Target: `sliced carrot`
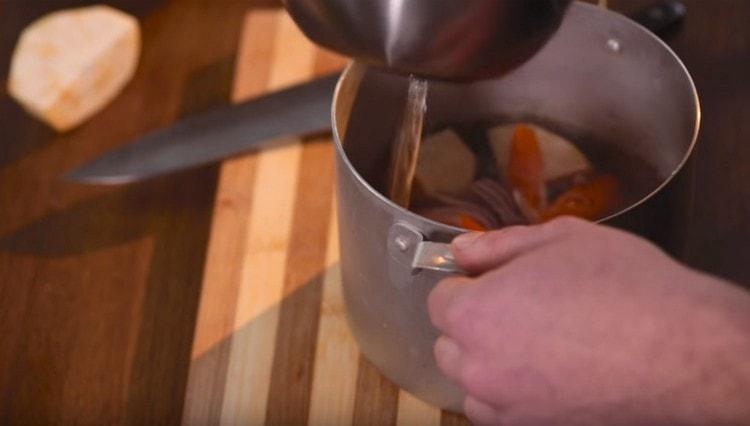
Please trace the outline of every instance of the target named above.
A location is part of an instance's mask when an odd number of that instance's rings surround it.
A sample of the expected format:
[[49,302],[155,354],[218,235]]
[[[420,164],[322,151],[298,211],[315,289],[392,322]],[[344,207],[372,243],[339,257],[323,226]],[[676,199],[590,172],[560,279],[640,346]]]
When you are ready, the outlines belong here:
[[529,125],[520,124],[515,127],[512,139],[509,161],[506,173],[510,185],[520,193],[527,201],[530,207],[538,211],[545,207],[546,201],[544,175],[544,162],[535,131]]
[[474,217],[467,214],[459,214],[460,223],[463,228],[475,231],[486,231],[489,229],[481,223],[476,219]]
[[596,220],[616,207],[620,200],[619,182],[614,176],[607,174],[595,177],[591,180],[574,186],[560,195],[549,208],[542,213],[542,222],[558,216],[571,215],[590,220]]

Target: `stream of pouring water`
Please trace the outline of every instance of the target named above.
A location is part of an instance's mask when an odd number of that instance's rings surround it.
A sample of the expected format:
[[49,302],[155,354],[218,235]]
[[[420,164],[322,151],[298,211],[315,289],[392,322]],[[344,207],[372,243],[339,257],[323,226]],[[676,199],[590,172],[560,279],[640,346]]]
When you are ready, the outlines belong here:
[[[426,111],[426,100],[428,89],[428,81],[410,75],[407,97],[401,122],[397,130],[396,138],[392,146],[389,172],[388,197],[397,204],[405,208],[409,208],[412,190],[421,143],[424,118]],[[598,5],[606,9],[608,5],[608,0],[597,0]]]
[[428,88],[428,81],[411,76],[409,80],[408,92],[403,115],[391,152],[389,198],[402,207],[408,208],[411,197],[412,188],[420,149],[424,117],[426,110],[426,100]]

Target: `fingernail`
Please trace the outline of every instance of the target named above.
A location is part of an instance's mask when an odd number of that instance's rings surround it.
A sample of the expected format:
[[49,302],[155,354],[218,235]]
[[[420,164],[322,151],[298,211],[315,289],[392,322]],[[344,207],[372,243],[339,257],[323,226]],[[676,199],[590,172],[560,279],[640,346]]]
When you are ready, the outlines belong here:
[[453,239],[452,243],[457,249],[462,250],[466,249],[472,245],[479,237],[484,234],[480,232],[471,232],[469,233],[465,233],[460,235]]

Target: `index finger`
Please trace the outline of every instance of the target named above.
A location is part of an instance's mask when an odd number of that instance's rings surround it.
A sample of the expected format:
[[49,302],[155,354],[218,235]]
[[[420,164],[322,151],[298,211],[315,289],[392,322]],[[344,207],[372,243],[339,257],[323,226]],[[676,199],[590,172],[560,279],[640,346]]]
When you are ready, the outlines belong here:
[[504,264],[522,254],[553,241],[563,233],[563,227],[556,226],[553,221],[547,224],[527,226],[513,226],[494,231],[482,233],[470,233],[460,235],[453,240],[451,247],[456,263],[471,275],[481,274]]

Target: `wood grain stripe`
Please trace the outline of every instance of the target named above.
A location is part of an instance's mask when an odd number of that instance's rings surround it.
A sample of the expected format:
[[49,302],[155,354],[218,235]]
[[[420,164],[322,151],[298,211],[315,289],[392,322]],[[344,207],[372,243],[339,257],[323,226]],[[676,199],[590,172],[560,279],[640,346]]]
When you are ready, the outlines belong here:
[[443,411],[441,415],[441,426],[469,426],[472,424],[468,420],[464,415],[446,411]]
[[[282,145],[258,153],[256,180],[253,189],[253,202],[246,242],[246,255],[237,303],[238,308],[235,318],[235,331],[233,335],[221,419],[222,423],[235,424],[263,424],[265,420],[279,313],[279,305],[283,295],[284,281],[296,188],[302,151],[299,141],[287,141]],[[272,68],[268,88],[274,90],[311,77],[314,64],[314,50],[287,15],[278,11],[279,27],[273,42]]]
[[333,189],[333,153],[329,138],[325,137],[305,143],[300,167],[291,238],[289,242],[285,281],[275,348],[272,375],[266,419],[268,425],[303,424],[307,421],[320,310],[322,275],[326,259],[326,247]]
[[[245,239],[237,237],[245,234],[252,204],[252,194],[248,189],[253,187],[256,169],[256,155],[249,155],[225,161],[222,166],[215,201],[201,296],[191,357],[192,361],[186,391],[183,419],[183,424],[202,424],[217,423],[220,418],[235,315],[235,302],[238,294],[245,249]],[[263,92],[268,79],[271,66],[270,54],[266,51],[271,44],[263,41],[276,33],[277,23],[277,13],[255,12],[246,15],[237,55],[232,99],[235,103]]]
[[[256,10],[246,14],[235,66],[235,77],[233,83],[232,100],[236,102],[267,92],[272,65],[273,51],[275,45],[272,41],[279,28],[279,12],[274,10]],[[223,167],[235,161],[231,159],[224,162]]]
[[318,335],[316,347],[314,379],[312,388],[308,424],[314,426],[342,426],[352,424],[353,418],[359,355],[356,344],[347,324],[341,281],[339,258],[340,252],[338,236],[337,212],[333,208],[330,221],[326,257],[326,266],[324,275]]
[[417,398],[404,390],[399,390],[398,403],[397,426],[441,426],[441,413],[440,409],[425,402]]
[[[326,259],[326,250],[332,205],[334,176],[333,151],[330,135],[305,141],[294,210],[294,222],[288,249],[288,260],[276,342],[266,423],[272,425],[304,424],[308,420],[320,309],[323,277]],[[316,48],[314,74],[321,75],[342,69],[346,60],[341,56]]]
[[363,356],[360,355],[353,421],[354,425],[363,425],[384,426],[395,425],[397,413],[398,399],[398,387],[382,375],[373,364]]

